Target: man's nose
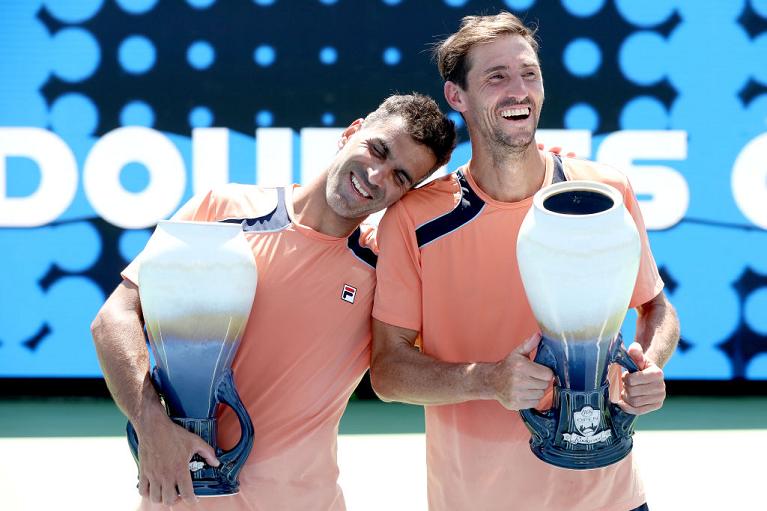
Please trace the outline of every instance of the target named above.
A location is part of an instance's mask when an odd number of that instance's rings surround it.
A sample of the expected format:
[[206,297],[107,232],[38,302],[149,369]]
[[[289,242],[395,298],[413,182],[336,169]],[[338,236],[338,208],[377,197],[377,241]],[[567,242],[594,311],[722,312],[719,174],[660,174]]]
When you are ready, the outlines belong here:
[[516,76],[518,77],[513,78],[508,81],[508,85],[506,91],[507,96],[512,97],[518,100],[522,100],[528,96],[527,92],[527,88],[525,82],[521,76]]
[[387,175],[389,171],[385,166],[377,165],[368,167],[368,181],[372,184],[379,187],[383,186]]

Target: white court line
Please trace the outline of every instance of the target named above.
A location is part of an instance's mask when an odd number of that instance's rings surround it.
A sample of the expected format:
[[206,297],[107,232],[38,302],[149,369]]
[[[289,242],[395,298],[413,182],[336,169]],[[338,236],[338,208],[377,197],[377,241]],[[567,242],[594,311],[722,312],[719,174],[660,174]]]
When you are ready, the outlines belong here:
[[[640,465],[652,511],[719,511],[767,509],[767,479],[764,465],[767,458],[767,430],[711,431],[639,431],[635,437],[635,452]],[[100,438],[0,438],[0,509],[11,511],[72,511],[133,510],[138,500],[135,488],[136,470],[123,437]],[[424,439],[422,434],[402,435],[342,435],[339,440],[340,483],[344,489],[348,511],[417,511],[426,509]]]

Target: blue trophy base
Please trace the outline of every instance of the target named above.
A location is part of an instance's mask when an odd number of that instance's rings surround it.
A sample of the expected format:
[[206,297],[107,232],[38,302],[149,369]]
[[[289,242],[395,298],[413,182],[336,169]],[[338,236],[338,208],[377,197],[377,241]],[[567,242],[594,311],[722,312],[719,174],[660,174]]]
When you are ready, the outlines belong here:
[[[236,477],[232,477],[231,472],[223,462],[219,467],[213,467],[207,464],[203,458],[196,454],[190,460],[190,465],[197,464],[199,470],[190,470],[194,492],[197,496],[224,496],[237,494],[239,490],[239,482]],[[215,446],[217,433],[216,419],[201,419],[179,418],[171,417],[172,421],[187,430],[198,435],[210,445]],[[222,453],[221,448],[216,448],[216,454],[219,458]]]
[[633,442],[629,439],[628,441],[622,440],[609,449],[602,450],[597,453],[572,452],[555,447],[547,448],[542,446],[538,448],[531,446],[531,450],[538,458],[547,463],[559,467],[574,470],[583,470],[603,468],[619,461],[627,456],[633,447]]
[[628,455],[633,445],[633,419],[627,424],[625,420],[627,415],[618,407],[609,401],[609,391],[607,385],[593,391],[574,391],[563,389],[555,389],[555,400],[558,394],[559,407],[540,414],[551,419],[557,413],[559,421],[549,421],[542,436],[540,430],[534,431],[530,444],[532,452],[540,459],[545,462],[561,468],[581,470],[601,468],[615,463]]
[[[552,409],[542,412],[532,409],[520,410],[520,415],[531,433],[530,447],[533,453],[544,462],[563,468],[580,470],[601,468],[617,462],[627,456],[633,445],[632,434],[636,416],[625,412],[609,400],[609,385],[606,377],[608,363],[618,363],[631,372],[639,370],[623,347],[622,338],[619,334],[612,342],[606,355],[604,363],[599,363],[599,349],[596,343],[577,345],[565,354],[563,344],[544,337],[539,346],[535,361],[552,369],[557,376],[557,382],[554,386]],[[582,383],[589,380],[584,374],[597,375],[603,383],[597,387],[573,389],[561,386],[562,375],[570,375],[570,382]],[[599,371],[585,372],[590,363],[593,368],[600,367]],[[579,363],[571,367],[564,364],[569,360],[575,360]]]
[[[239,470],[235,472],[231,464],[222,462],[218,467],[213,467],[207,464],[203,458],[195,454],[190,461],[190,474],[195,495],[206,497],[236,495],[239,491],[239,482],[236,476]],[[187,430],[198,435],[210,445],[216,446],[216,419],[171,418],[172,421]],[[128,440],[136,462],[138,463],[138,439],[130,421],[127,425]],[[215,448],[217,457],[221,460],[223,452],[220,448]],[[192,470],[192,464],[196,465],[197,470]]]
[[[172,421],[187,430],[199,436],[214,448],[220,464],[217,468],[209,465],[196,453],[188,463],[195,495],[207,497],[233,495],[239,493],[239,482],[237,477],[244,464],[253,444],[253,426],[250,418],[236,391],[231,370],[227,369],[216,384],[216,401],[231,406],[239,420],[241,431],[241,437],[236,446],[229,451],[225,451],[217,447],[217,422],[215,417],[199,418],[170,417]],[[130,449],[136,463],[140,464],[138,453],[138,438],[135,430],[129,421],[127,427],[127,436]],[[162,395],[162,391],[156,369],[153,375],[154,382]]]

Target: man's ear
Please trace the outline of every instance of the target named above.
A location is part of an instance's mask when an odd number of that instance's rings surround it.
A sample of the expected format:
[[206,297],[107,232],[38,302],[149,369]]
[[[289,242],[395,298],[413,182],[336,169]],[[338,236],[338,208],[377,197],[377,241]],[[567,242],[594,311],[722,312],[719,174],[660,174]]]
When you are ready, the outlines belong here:
[[363,118],[358,118],[349,125],[342,133],[339,139],[338,144],[338,148],[340,149],[344,147],[349,139],[358,131],[362,128],[364,120]]
[[467,109],[466,104],[466,100],[464,90],[457,84],[447,80],[444,85],[444,95],[451,108],[458,112],[462,113]]

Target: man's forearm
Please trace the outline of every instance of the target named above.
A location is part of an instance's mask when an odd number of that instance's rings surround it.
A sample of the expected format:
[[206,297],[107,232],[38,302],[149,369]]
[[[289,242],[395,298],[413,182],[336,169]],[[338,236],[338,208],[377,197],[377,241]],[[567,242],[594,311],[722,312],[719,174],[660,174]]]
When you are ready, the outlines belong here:
[[493,370],[495,363],[450,363],[437,360],[410,346],[403,346],[392,351],[373,358],[371,365],[371,383],[377,394],[385,401],[396,401],[420,405],[436,405],[451,404],[480,399],[494,399],[495,395],[492,389]]
[[370,373],[372,386],[378,395],[385,401],[396,401],[421,405],[435,405],[459,403],[471,400],[496,398],[492,390],[492,383],[495,364],[489,363],[453,363],[441,361],[419,351],[414,345],[418,332],[390,325],[373,319],[373,344]]
[[121,410],[135,426],[139,427],[146,415],[163,408],[149,376],[149,359],[141,322],[129,313],[125,312],[118,313],[102,310],[92,324],[91,329],[99,361],[108,387],[116,403]]
[[160,404],[149,377],[149,359],[140,325],[133,326],[126,318],[116,318],[100,313],[94,322],[91,329],[99,360],[107,385],[117,405],[132,422],[139,420],[146,405],[153,400]]
[[666,298],[662,291],[658,296],[649,302],[637,308],[638,314],[636,333],[636,340],[642,347],[647,357],[660,367],[664,366],[671,357],[676,348],[680,335],[679,322],[674,308]]
[[375,391],[384,400],[423,405],[440,405],[460,403],[475,400],[496,400],[507,409],[518,410],[537,406],[552,381],[553,375],[550,369],[530,361],[531,353],[538,344],[540,335],[532,336],[498,362],[455,363],[440,361],[419,351],[413,347],[417,332],[373,320],[373,347],[371,361],[371,382]]

